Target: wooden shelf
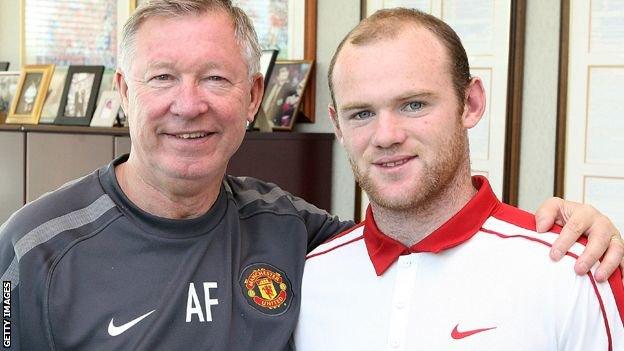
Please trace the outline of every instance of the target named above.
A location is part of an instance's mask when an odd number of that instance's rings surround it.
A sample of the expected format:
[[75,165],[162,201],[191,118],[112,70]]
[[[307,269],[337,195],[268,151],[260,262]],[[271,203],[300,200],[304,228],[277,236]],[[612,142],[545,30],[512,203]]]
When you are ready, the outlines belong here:
[[[0,131],[36,132],[43,133],[89,134],[119,136],[129,136],[129,129],[126,127],[113,127],[109,128],[101,127],[73,126],[69,126],[46,124],[31,125],[27,124],[0,124]],[[244,139],[259,140],[329,140],[334,138],[333,133],[315,133],[283,132],[268,132],[248,131]]]
[[117,136],[128,136],[129,132],[127,127],[117,127],[109,128],[97,127],[75,126],[47,125],[43,124],[35,125],[21,124],[0,124],[0,131],[12,131],[29,132],[52,133],[84,134],[108,135]]

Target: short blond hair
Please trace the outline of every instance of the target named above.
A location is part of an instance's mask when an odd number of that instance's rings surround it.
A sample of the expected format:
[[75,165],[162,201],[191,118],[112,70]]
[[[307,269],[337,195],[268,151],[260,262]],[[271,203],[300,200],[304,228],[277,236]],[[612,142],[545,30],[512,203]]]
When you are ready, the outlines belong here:
[[139,6],[126,22],[123,28],[118,57],[118,68],[125,73],[129,71],[132,58],[135,54],[136,34],[141,26],[147,19],[157,17],[169,18],[203,14],[214,11],[223,11],[229,15],[235,27],[235,37],[247,62],[249,78],[259,72],[261,51],[256,32],[251,21],[242,9],[232,4],[231,0],[149,0]]
[[365,45],[388,39],[394,39],[402,32],[406,25],[412,25],[425,28],[435,35],[441,42],[448,52],[451,76],[458,101],[463,105],[465,91],[469,84],[471,79],[467,55],[461,41],[454,30],[447,24],[436,17],[415,9],[401,8],[395,8],[379,10],[369,17],[363,20],[345,36],[334,53],[329,67],[328,78],[330,94],[334,108],[337,108],[334,93],[334,86],[332,77],[335,64],[342,49],[346,43],[357,46]]

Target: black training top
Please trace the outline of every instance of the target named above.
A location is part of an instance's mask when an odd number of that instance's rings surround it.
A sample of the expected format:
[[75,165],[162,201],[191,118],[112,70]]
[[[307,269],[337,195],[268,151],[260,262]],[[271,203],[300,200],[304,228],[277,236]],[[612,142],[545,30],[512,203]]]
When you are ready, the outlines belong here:
[[354,224],[344,222],[273,185],[255,179],[226,176],[215,204],[204,216],[188,220],[172,220],[153,216],[139,209],[125,197],[115,178],[114,166],[128,160],[125,155],[89,175],[66,185],[25,206],[0,227],[0,268],[4,291],[4,344],[10,343],[11,348],[28,350],[63,349],[99,350],[276,350],[289,349],[300,306],[301,281],[306,253],[324,240]]

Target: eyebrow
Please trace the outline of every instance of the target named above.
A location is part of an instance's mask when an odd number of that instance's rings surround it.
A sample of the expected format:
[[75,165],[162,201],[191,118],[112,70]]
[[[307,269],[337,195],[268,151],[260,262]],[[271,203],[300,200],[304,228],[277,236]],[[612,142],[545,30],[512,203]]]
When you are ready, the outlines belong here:
[[[169,61],[156,61],[149,63],[146,68],[146,70],[154,69],[167,68],[175,68],[176,64],[175,62]],[[203,70],[208,70],[223,67],[220,64],[212,62],[208,62],[201,64],[200,67]]]
[[[429,99],[435,96],[435,93],[428,91],[419,92],[418,93],[410,92],[399,96],[393,99],[393,102],[399,102],[416,99]],[[348,111],[357,110],[364,110],[372,108],[372,104],[365,102],[352,102],[354,103],[349,103],[339,108],[339,112],[344,113]]]

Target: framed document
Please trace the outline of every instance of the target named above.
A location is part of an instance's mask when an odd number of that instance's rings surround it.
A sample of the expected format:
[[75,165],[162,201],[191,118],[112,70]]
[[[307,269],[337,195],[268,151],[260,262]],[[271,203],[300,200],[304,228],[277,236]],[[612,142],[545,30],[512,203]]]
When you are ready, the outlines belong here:
[[562,2],[563,34],[567,37],[561,42],[570,44],[562,50],[564,54],[560,83],[557,154],[556,163],[556,194],[571,200],[590,203],[601,209],[614,223],[620,231],[624,230],[624,209],[621,205],[621,192],[624,188],[624,125],[622,99],[624,95],[624,3],[616,1],[594,0]]

